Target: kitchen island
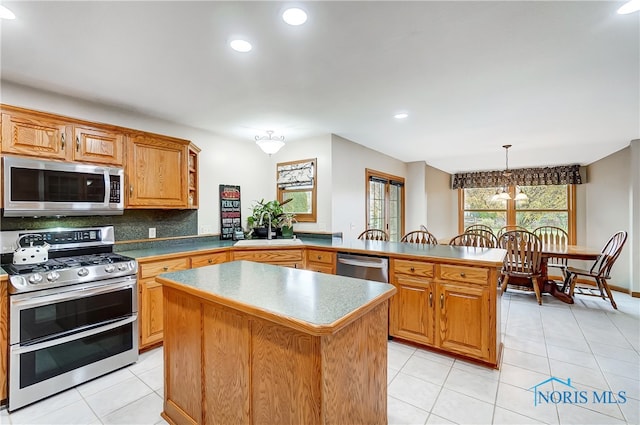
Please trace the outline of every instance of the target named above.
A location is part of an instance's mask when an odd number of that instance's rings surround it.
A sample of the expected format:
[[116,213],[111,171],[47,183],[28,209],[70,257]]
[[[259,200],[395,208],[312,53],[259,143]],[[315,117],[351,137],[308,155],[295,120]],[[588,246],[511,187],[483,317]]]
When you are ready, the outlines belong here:
[[386,423],[388,299],[397,291],[393,285],[245,261],[234,262],[163,274],[156,278],[164,287],[164,335],[165,377],[163,417],[171,423],[242,423],[265,424]]

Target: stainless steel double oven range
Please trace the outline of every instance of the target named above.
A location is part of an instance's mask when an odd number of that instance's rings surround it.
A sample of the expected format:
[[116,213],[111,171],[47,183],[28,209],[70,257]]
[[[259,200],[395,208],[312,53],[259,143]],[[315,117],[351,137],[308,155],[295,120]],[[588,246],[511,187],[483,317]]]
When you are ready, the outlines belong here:
[[[108,226],[96,228],[56,229],[29,231],[0,231],[0,242],[3,268],[9,275],[9,411],[13,410],[135,362],[138,358],[137,287],[137,265],[136,260],[113,253],[114,227]],[[48,261],[32,264],[13,264],[13,253],[21,247],[39,246],[48,251]],[[24,255],[15,254],[19,261],[24,261]]]

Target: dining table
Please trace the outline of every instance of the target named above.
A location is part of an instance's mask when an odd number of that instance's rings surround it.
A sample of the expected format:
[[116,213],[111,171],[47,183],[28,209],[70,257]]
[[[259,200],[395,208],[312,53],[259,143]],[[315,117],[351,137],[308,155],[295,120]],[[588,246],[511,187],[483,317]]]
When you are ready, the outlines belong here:
[[545,292],[566,303],[570,304],[574,303],[573,297],[565,291],[565,286],[562,281],[562,289],[559,289],[556,281],[549,279],[548,272],[548,262],[550,258],[555,258],[571,260],[595,261],[601,253],[600,251],[589,247],[577,245],[551,244],[543,244],[541,254],[542,254],[541,267],[541,277],[539,281],[541,292]]

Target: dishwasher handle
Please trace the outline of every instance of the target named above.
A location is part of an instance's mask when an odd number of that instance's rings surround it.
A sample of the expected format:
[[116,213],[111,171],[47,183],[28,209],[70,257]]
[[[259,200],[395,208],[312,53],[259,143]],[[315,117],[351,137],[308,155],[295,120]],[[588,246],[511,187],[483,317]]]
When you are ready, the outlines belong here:
[[372,268],[385,269],[386,267],[386,261],[383,260],[373,259],[369,261],[351,259],[349,258],[342,258],[338,257],[337,261],[342,264],[360,267]]

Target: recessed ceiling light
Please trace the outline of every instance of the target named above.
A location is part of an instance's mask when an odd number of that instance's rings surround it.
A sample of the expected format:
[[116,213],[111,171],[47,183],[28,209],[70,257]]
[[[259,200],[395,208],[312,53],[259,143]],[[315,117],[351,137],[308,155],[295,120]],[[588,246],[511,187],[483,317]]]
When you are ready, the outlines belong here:
[[408,114],[406,113],[399,113],[394,115],[394,118],[399,119],[404,119],[408,117]]
[[297,8],[290,8],[285,10],[282,16],[283,20],[290,25],[295,26],[304,24],[307,20],[307,15],[305,11],[301,9]]
[[629,0],[629,1],[620,7],[617,12],[619,14],[629,14],[640,10],[640,0]]
[[0,19],[15,19],[15,14],[5,7],[0,5]]
[[230,41],[230,47],[234,50],[238,52],[247,52],[251,51],[252,47],[252,45],[248,42],[244,40],[238,39]]

